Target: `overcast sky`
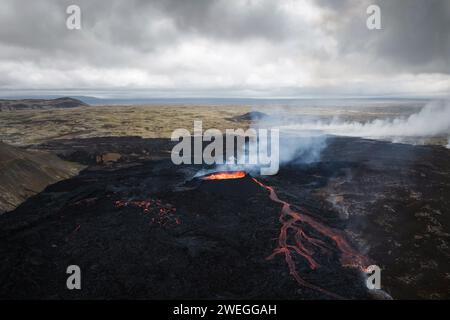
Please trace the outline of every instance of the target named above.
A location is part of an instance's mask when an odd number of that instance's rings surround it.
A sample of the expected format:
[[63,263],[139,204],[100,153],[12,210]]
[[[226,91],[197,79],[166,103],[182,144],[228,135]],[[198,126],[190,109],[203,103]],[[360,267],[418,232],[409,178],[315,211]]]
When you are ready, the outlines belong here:
[[[0,96],[42,92],[66,92],[103,95],[122,93],[135,96],[297,97],[411,95],[416,96],[448,95],[450,91],[450,0],[371,0],[358,1],[340,0],[119,0],[115,1],[81,0],[0,0]],[[66,7],[75,3],[81,7],[82,30],[67,30],[66,25]],[[368,30],[366,26],[368,4],[378,4],[381,9],[381,30]]]

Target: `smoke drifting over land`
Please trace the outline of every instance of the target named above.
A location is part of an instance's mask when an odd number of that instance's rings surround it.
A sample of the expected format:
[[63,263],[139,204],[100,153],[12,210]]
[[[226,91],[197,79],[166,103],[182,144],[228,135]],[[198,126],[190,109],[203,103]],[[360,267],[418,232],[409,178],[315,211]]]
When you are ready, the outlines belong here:
[[[265,139],[257,139],[250,142],[244,146],[244,153],[257,153],[260,149],[267,150],[272,154],[278,154],[277,160],[280,165],[291,163],[296,164],[308,164],[319,161],[321,156],[322,151],[327,147],[327,135],[310,131],[287,132],[280,130],[279,140],[266,141]],[[270,128],[278,130],[283,128],[278,119],[271,119],[267,117],[254,119],[253,129],[257,130],[261,128]],[[243,169],[248,172],[252,172],[261,167],[261,163],[254,165],[247,165],[239,167],[237,169]],[[232,170],[237,170],[236,167],[231,167]],[[231,169],[229,166],[224,169]],[[273,143],[277,143],[276,147]],[[256,154],[252,156],[256,158]]]
[[[279,149],[279,161],[280,165],[289,163],[302,165],[320,161],[322,153],[327,148],[327,139],[332,135],[358,137],[392,141],[405,143],[420,144],[424,143],[427,139],[436,137],[441,138],[441,142],[444,146],[448,140],[446,147],[450,149],[450,101],[446,100],[430,101],[417,112],[407,115],[399,115],[364,121],[346,120],[336,117],[329,119],[310,117],[303,117],[295,118],[282,116],[284,110],[279,110],[276,115],[253,119],[253,128],[276,128],[280,130]],[[221,166],[221,170],[245,170],[251,172],[260,165],[245,166]],[[255,141],[249,145],[246,145],[247,149],[257,151],[261,146],[261,141]]]
[[345,121],[338,118],[334,118],[328,121],[324,120],[307,121],[297,124],[290,124],[282,127],[282,129],[293,132],[309,131],[313,130],[325,134],[381,139],[386,139],[395,142],[402,142],[405,138],[422,137],[426,138],[433,137],[450,137],[450,102],[442,100],[429,102],[418,112],[408,116],[385,119],[376,119],[368,122],[350,121]]

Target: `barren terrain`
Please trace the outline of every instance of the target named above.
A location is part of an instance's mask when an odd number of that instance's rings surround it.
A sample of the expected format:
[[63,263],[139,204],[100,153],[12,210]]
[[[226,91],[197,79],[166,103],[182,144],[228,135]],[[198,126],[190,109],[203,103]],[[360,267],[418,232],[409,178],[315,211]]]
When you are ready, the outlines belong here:
[[[276,176],[259,177],[250,175],[237,179],[203,181],[195,177],[205,166],[175,166],[170,160],[170,151],[173,144],[169,139],[172,130],[181,127],[191,129],[193,120],[204,119],[204,128],[213,127],[221,129],[248,126],[252,122],[243,116],[250,109],[246,107],[191,107],[175,106],[151,107],[106,107],[84,109],[1,112],[0,116],[5,124],[0,130],[3,141],[30,149],[48,152],[67,162],[88,166],[76,176],[53,184],[27,200],[16,209],[0,216],[0,297],[4,299],[19,298],[129,298],[150,299],[173,298],[283,298],[287,299],[382,298],[414,298],[437,299],[450,297],[449,253],[450,223],[449,219],[450,169],[449,164],[450,150],[440,146],[420,146],[346,137],[329,137],[319,160],[308,164],[295,162],[284,163]],[[371,291],[366,288],[360,262],[378,264],[382,270],[382,291]],[[289,228],[298,231],[298,235],[287,234],[293,247],[283,247],[282,232],[285,219],[280,219],[284,202],[301,215]],[[83,271],[83,290],[78,292],[65,290],[65,268],[70,264],[79,264]],[[273,201],[270,188],[274,189],[280,202]]]

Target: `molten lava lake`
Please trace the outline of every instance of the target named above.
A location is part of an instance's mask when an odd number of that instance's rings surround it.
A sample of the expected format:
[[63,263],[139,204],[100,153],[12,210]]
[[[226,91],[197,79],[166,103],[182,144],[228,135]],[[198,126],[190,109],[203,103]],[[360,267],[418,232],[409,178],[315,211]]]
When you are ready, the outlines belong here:
[[237,179],[243,178],[247,175],[245,171],[225,171],[223,172],[217,172],[207,175],[200,177],[200,179],[205,180],[218,180]]

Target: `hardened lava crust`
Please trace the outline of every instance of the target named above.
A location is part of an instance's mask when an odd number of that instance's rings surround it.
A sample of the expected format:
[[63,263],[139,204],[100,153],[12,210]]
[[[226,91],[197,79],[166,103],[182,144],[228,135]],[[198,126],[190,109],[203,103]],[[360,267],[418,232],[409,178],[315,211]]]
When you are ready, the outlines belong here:
[[[449,298],[449,255],[448,251],[450,175],[449,150],[441,147],[404,145],[353,138],[330,138],[320,162],[307,165],[284,164],[276,176],[257,176],[232,172],[236,177],[226,179],[201,166],[175,166],[169,159],[170,141],[121,137],[116,142],[114,138],[57,141],[47,147],[64,159],[86,164],[87,168],[74,177],[55,183],[23,203],[16,209],[0,216],[0,299],[194,299],[198,298],[219,299],[319,299],[430,298]],[[375,264],[381,267],[383,293],[367,290],[362,268],[367,264]],[[77,264],[82,271],[82,290],[66,290],[67,266]],[[97,154],[118,153],[117,144],[126,145],[119,157],[104,157],[95,162]],[[202,178],[192,178],[204,171]]]

